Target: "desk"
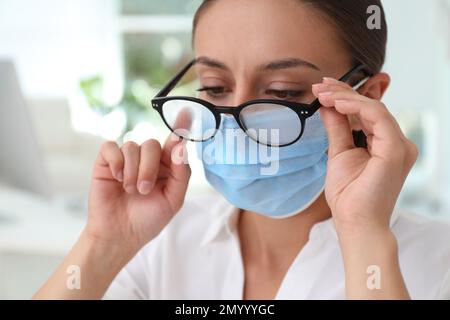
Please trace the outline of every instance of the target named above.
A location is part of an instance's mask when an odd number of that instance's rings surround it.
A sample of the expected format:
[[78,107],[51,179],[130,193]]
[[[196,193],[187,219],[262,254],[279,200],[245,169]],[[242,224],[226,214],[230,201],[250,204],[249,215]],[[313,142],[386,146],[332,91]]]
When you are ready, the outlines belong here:
[[0,299],[14,299],[18,298],[29,299],[55,269],[76,241],[85,224],[86,214],[77,213],[66,210],[55,202],[21,191],[0,186]]

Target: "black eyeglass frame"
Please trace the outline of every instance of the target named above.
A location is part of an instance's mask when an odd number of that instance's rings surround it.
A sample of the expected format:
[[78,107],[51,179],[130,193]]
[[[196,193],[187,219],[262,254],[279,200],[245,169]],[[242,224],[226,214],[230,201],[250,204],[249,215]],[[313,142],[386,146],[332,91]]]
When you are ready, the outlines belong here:
[[[163,121],[170,131],[177,135],[180,138],[195,142],[204,142],[214,138],[218,131],[221,123],[221,114],[228,114],[233,116],[240,127],[245,133],[249,130],[240,119],[240,115],[243,109],[249,106],[257,104],[274,104],[286,107],[294,111],[300,119],[301,129],[298,137],[293,141],[289,143],[281,145],[274,145],[263,143],[250,136],[250,138],[263,145],[275,147],[285,147],[293,144],[300,140],[304,133],[306,122],[307,119],[314,115],[321,106],[319,100],[315,99],[311,104],[307,104],[275,99],[259,99],[246,102],[238,106],[217,106],[205,100],[193,97],[181,96],[166,97],[170,92],[179,82],[182,78],[197,61],[196,59],[193,59],[174,76],[160,91],[151,101],[153,107],[160,115]],[[200,140],[190,139],[179,135],[167,122],[163,113],[163,107],[165,103],[174,100],[184,100],[198,103],[210,110],[214,116],[216,123],[215,133],[209,138]],[[369,77],[373,75],[365,65],[359,64],[354,67],[339,79],[339,81],[346,82],[359,72],[364,72],[365,77]]]

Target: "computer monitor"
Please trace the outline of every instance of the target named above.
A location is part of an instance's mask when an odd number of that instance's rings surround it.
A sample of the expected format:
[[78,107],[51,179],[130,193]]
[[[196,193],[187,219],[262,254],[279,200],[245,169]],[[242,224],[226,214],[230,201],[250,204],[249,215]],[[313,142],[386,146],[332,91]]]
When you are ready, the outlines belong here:
[[11,61],[5,60],[0,60],[0,184],[1,184],[21,189],[47,197],[51,195],[51,189],[45,168],[44,161],[39,148],[30,114],[21,91],[14,65]]

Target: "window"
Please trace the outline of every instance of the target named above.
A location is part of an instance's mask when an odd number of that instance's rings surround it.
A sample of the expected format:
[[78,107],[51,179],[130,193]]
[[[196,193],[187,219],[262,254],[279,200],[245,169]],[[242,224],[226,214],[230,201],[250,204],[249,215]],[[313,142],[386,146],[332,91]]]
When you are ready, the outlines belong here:
[[[202,1],[198,0],[171,0],[159,1],[137,0],[122,0],[120,9],[119,26],[122,48],[125,88],[125,94],[124,101],[129,104],[126,108],[127,123],[125,131],[131,131],[123,138],[141,142],[151,137],[164,142],[169,132],[156,112],[149,108],[149,101],[165,83],[189,61],[194,57],[191,45],[191,36],[193,15]],[[188,192],[196,193],[209,188],[204,178],[201,162],[196,159],[195,144],[188,144],[188,150],[192,172],[191,187]],[[192,79],[188,74],[175,92],[188,95],[192,93]]]
[[179,14],[186,15],[193,15],[196,9],[201,1],[195,0],[171,0],[159,1],[137,0],[121,0],[121,11],[123,15],[175,15]]
[[167,132],[160,128],[161,123],[156,112],[150,109],[147,100],[157,92],[157,88],[162,87],[180,68],[183,64],[192,59],[191,36],[192,21],[194,13],[201,1],[197,0],[170,0],[162,2],[139,0],[122,0],[120,9],[119,28],[122,46],[125,88],[125,93],[127,124],[124,131],[138,130],[129,134],[133,140],[143,140],[148,137],[143,134],[140,138],[139,127],[149,132],[147,120],[151,120],[152,125],[158,127],[152,132]]
[[[197,0],[173,0],[161,2],[140,0],[118,0],[116,4],[115,26],[110,26],[110,34],[115,32],[120,53],[122,74],[113,76],[101,74],[82,79],[80,86],[89,107],[86,107],[78,118],[85,121],[77,121],[80,130],[98,134],[108,139],[126,140],[131,139],[140,142],[150,137],[162,138],[163,134],[167,134],[157,114],[149,105],[150,100],[164,84],[183,64],[192,59],[191,34],[193,15],[201,1]],[[121,77],[121,84],[113,86],[107,84],[113,80]],[[96,110],[96,115],[92,115],[92,109]]]

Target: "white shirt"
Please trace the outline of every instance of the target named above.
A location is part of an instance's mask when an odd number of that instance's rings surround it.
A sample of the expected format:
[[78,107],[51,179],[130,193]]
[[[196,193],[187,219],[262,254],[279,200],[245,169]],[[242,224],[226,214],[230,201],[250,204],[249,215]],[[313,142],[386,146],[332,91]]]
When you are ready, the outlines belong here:
[[[109,288],[104,298],[110,299],[243,299],[244,271],[237,230],[237,221],[239,210],[228,203],[220,196],[211,195],[186,201],[181,210],[159,236],[143,248],[118,275]],[[407,288],[412,299],[450,299],[450,225],[443,222],[432,221],[425,218],[396,212],[393,216],[391,226],[398,241],[400,266]],[[345,299],[343,260],[333,222],[329,219],[314,226],[311,230],[309,240],[300,252],[286,274],[278,291],[275,299]],[[383,280],[381,272],[381,286]]]

